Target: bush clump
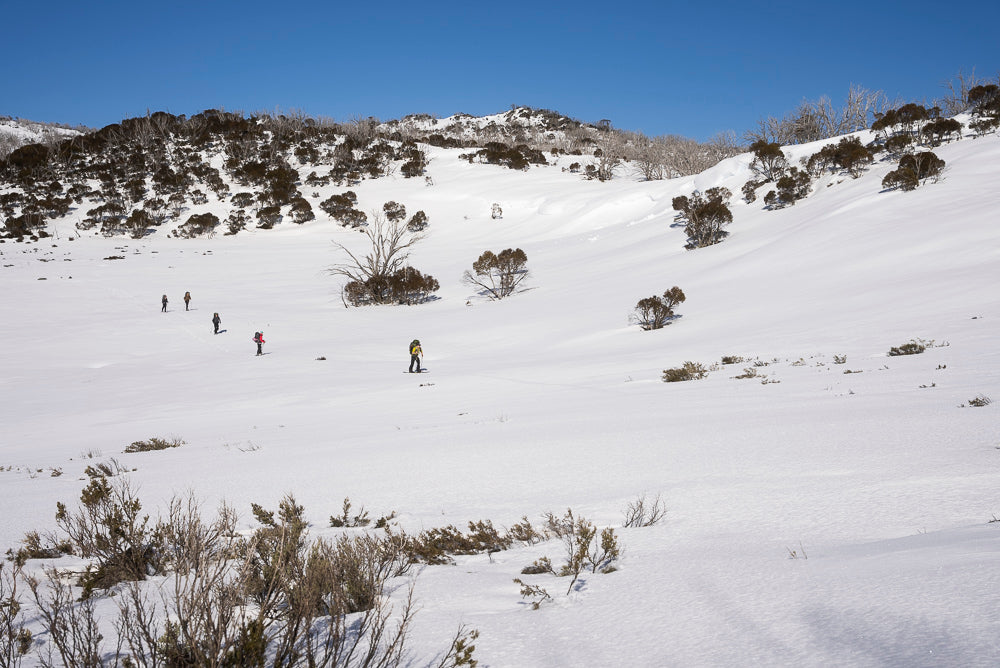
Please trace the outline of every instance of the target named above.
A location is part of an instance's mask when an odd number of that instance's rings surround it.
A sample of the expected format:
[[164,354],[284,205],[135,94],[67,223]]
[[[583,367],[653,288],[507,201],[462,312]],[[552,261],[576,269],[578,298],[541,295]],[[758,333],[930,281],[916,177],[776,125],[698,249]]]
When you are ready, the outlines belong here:
[[707,369],[699,363],[687,361],[681,367],[668,369],[663,370],[663,382],[677,382],[701,379],[707,375]]
[[883,178],[882,187],[888,189],[899,189],[905,191],[912,191],[928,179],[940,177],[945,167],[945,161],[929,151],[904,155],[900,160],[898,168],[890,172]]
[[702,193],[696,192],[689,196],[680,196],[672,199],[672,208],[680,212],[677,217],[685,222],[685,232],[688,236],[687,249],[701,248],[721,242],[729,234],[722,227],[732,222],[733,216],[728,206],[731,192],[723,187],[713,187]]
[[662,328],[675,317],[674,307],[686,300],[686,296],[678,286],[675,286],[665,292],[662,297],[654,296],[642,299],[638,302],[635,308],[635,313],[640,326],[645,330],[653,330]]
[[153,437],[145,441],[136,441],[127,446],[124,450],[125,453],[132,453],[153,451],[179,447],[185,444],[183,440],[176,438],[169,440],[157,437]]
[[924,352],[926,348],[923,344],[916,342],[910,342],[897,347],[891,347],[887,354],[890,356],[898,356],[920,354]]

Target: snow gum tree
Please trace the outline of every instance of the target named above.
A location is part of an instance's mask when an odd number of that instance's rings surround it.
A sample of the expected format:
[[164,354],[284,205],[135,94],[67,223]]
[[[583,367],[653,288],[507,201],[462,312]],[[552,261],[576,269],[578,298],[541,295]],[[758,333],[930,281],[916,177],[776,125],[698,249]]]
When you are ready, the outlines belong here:
[[725,187],[713,187],[702,193],[696,191],[690,196],[681,196],[673,198],[672,203],[673,209],[680,212],[679,217],[686,221],[685,230],[689,237],[686,248],[693,249],[715,244],[723,240],[729,234],[721,228],[732,221],[733,217],[728,205],[732,193]]
[[520,283],[528,276],[527,257],[524,250],[508,248],[497,254],[487,250],[474,262],[471,271],[467,270],[462,277],[467,284],[480,288],[493,299],[502,299],[513,294]]
[[686,296],[678,286],[675,286],[665,292],[662,297],[654,296],[642,299],[636,305],[635,312],[640,325],[645,330],[662,329],[674,316],[674,307],[686,300]]

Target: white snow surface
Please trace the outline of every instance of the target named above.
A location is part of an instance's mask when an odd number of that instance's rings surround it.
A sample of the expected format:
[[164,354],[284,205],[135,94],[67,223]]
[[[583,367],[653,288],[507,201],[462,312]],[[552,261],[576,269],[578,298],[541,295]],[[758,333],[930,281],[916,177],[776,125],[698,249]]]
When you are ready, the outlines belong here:
[[[28,530],[53,530],[56,501],[76,504],[88,464],[113,458],[129,469],[148,513],[161,514],[172,496],[192,491],[210,514],[223,499],[240,511],[242,528],[253,528],[252,501],[273,509],[288,492],[305,506],[313,537],[337,535],[327,522],[347,497],[376,517],[394,511],[407,531],[488,519],[500,527],[570,509],[601,527],[614,526],[625,551],[614,574],[586,574],[568,596],[566,579],[519,574],[542,555],[565,559],[557,541],[422,569],[416,577],[417,618],[410,644],[412,665],[429,665],[462,623],[479,630],[475,655],[482,666],[994,666],[1000,664],[1000,534],[1000,494],[1000,188],[1000,137],[995,135],[934,148],[949,165],[944,179],[910,192],[882,192],[880,182],[894,164],[879,161],[862,178],[824,177],[808,198],[777,212],[738,201],[750,156],[731,159],[696,177],[645,183],[625,175],[602,184],[562,170],[573,158],[521,172],[461,161],[456,150],[428,149],[434,185],[393,176],[355,186],[363,211],[393,200],[428,214],[431,226],[410,261],[442,283],[437,300],[418,306],[344,308],[328,267],[341,259],[332,241],[363,249],[363,238],[318,214],[317,221],[206,239],[73,237],[72,216],[38,244],[0,244],[0,548],[15,547]],[[688,252],[670,199],[715,185],[732,189],[734,221],[723,244]],[[481,252],[522,247],[532,273],[520,294],[496,303],[475,294],[460,278]],[[644,332],[629,317],[637,301],[677,285],[687,296],[673,324]],[[662,496],[669,512],[655,527],[621,528],[624,507],[643,493]],[[704,380],[663,384],[661,372],[689,360],[712,368]],[[544,586],[555,598],[535,611],[521,598],[515,576]],[[183,447],[124,455],[125,445],[155,436],[184,439]],[[407,375],[407,342],[422,340],[428,375]],[[886,351],[915,339],[928,345],[924,354],[890,357]],[[266,355],[255,358],[255,330],[264,331]],[[212,335],[212,313],[221,315],[223,333]],[[744,363],[721,366],[721,356],[743,356]],[[493,201],[504,207],[501,221],[489,217]],[[979,396],[995,399],[984,407],[968,405]]]

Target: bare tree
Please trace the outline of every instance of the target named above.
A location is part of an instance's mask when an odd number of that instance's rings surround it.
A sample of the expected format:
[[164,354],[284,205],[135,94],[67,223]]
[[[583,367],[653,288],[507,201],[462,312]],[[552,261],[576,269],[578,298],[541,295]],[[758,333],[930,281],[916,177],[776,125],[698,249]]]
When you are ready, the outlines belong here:
[[935,101],[935,105],[940,107],[945,116],[953,116],[969,109],[969,90],[986,82],[977,77],[974,67],[970,74],[965,74],[961,69],[950,79],[941,85],[948,90],[945,96]]
[[610,121],[598,134],[596,142],[597,146],[594,151],[596,176],[601,181],[606,181],[611,179],[616,168],[621,165],[626,156],[626,141],[624,133],[610,127]]
[[424,235],[411,232],[406,223],[401,220],[389,221],[382,211],[372,211],[372,222],[361,230],[369,242],[368,254],[362,256],[341,243],[334,242],[335,246],[347,256],[347,261],[332,266],[328,271],[333,275],[346,278],[350,284],[356,284],[364,290],[368,301],[376,304],[386,303],[389,297],[388,283],[391,276],[405,267],[412,248],[416,243],[423,239]]
[[759,120],[756,128],[747,132],[743,138],[749,143],[761,141],[783,145],[807,143],[857,131],[868,127],[874,115],[885,110],[889,105],[885,95],[881,90],[873,91],[851,84],[843,107],[835,107],[828,96],[823,96],[813,101],[804,100],[791,112],[780,118],[772,116]]

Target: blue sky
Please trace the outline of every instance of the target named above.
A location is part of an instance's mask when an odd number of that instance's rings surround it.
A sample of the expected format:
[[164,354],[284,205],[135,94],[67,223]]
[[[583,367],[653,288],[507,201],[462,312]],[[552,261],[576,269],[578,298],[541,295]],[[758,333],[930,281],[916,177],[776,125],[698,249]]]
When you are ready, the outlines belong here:
[[386,120],[413,113],[486,115],[522,105],[552,109],[586,122],[610,119],[615,127],[656,135],[675,134],[703,140],[728,129],[741,134],[766,115],[781,116],[803,100],[828,95],[838,104],[852,84],[885,91],[891,97],[927,102],[945,92],[941,85],[960,71],[995,80],[1000,66],[1000,3],[882,2],[642,2],[352,2],[215,2],[125,3],[124,2],[10,2],[0,10],[0,52],[3,56],[0,115],[98,127],[154,110],[189,115],[211,107],[248,112],[295,110],[341,120],[370,115]]

